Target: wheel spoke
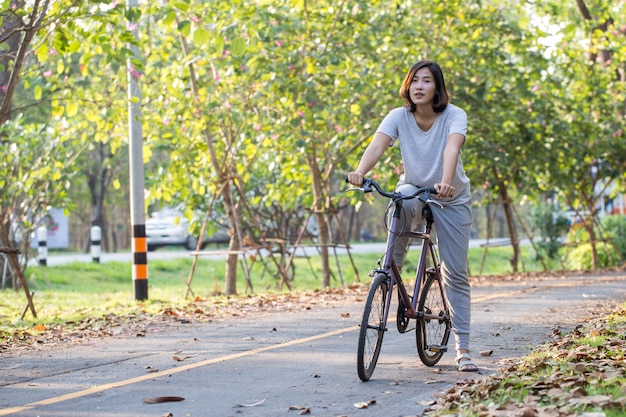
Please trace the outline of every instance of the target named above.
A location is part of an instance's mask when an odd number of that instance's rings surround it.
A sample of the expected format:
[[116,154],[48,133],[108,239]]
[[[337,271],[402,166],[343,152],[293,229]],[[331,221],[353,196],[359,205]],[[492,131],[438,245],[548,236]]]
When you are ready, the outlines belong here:
[[447,349],[447,344],[451,328],[448,311],[443,294],[443,288],[439,280],[433,271],[428,277],[421,290],[420,299],[417,309],[423,313],[418,320],[418,324],[416,328],[416,337],[418,353],[422,362],[428,366],[434,366],[441,358],[443,354]]

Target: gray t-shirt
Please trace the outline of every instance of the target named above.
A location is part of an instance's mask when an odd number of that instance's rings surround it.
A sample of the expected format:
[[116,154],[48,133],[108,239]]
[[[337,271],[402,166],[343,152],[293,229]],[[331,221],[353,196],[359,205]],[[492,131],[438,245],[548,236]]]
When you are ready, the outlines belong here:
[[[449,136],[455,132],[465,136],[467,131],[467,116],[465,111],[449,103],[445,110],[439,114],[431,127],[428,131],[424,131],[419,127],[412,114],[407,107],[394,108],[383,120],[376,132],[383,133],[392,138],[391,147],[399,140],[404,168],[404,172],[399,184],[408,183],[420,187],[431,187],[441,181],[443,173],[443,153]],[[466,204],[471,200],[470,187],[470,182],[464,170],[461,156],[459,155],[455,174],[451,185],[455,188],[454,196],[448,198],[438,199],[443,203],[454,205]]]

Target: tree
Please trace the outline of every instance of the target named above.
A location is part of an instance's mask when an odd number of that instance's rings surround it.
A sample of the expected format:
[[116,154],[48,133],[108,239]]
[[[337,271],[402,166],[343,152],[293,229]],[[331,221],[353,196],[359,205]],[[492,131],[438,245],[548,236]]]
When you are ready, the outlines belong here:
[[[0,43],[5,44],[4,52],[0,57],[0,126],[3,132],[1,143],[5,150],[2,169],[7,186],[2,189],[4,196],[1,201],[2,224],[8,228],[10,224],[17,224],[22,230],[22,250],[28,260],[30,233],[50,207],[68,207],[67,191],[72,172],[72,164],[80,150],[80,146],[73,145],[62,135],[64,123],[27,125],[19,113],[42,103],[48,103],[61,90],[57,88],[68,84],[66,68],[62,60],[56,60],[56,67],[48,69],[44,67],[50,58],[79,49],[81,44],[78,39],[72,37],[70,27],[80,27],[91,34],[90,41],[98,39],[105,42],[96,30],[85,30],[91,21],[106,21],[112,15],[119,15],[116,10],[108,6],[109,1],[60,1],[54,2],[37,0],[30,2],[14,0],[0,2],[0,15],[3,19]],[[69,100],[62,105],[70,116],[77,115],[78,104]],[[58,103],[51,113],[60,119],[61,114]],[[16,98],[14,93],[18,87],[25,95]],[[14,98],[19,103],[14,109]],[[83,63],[83,67],[89,63],[87,58]],[[50,92],[44,98],[44,91]],[[16,242],[3,242],[7,245]]]
[[458,6],[450,16],[441,18],[450,30],[443,31],[441,37],[447,51],[442,60],[452,82],[453,101],[459,103],[468,113],[469,127],[467,141],[463,151],[463,158],[475,195],[484,194],[483,204],[497,203],[503,208],[513,251],[510,261],[513,271],[517,271],[520,258],[519,235],[519,219],[515,210],[516,205],[524,193],[535,194],[537,180],[531,164],[540,164],[542,142],[540,133],[543,116],[541,109],[537,109],[535,85],[539,84],[547,62],[541,54],[541,47],[538,42],[539,36],[531,25],[523,3],[492,2]]
[[[282,4],[261,8],[243,3],[234,8],[215,4],[196,5],[192,8],[178,2],[173,7],[145,12],[156,15],[154,30],[165,35],[163,39],[153,39],[152,50],[170,50],[179,35],[188,43],[177,49],[185,53],[174,62],[190,63],[181,78],[181,67],[164,68],[160,65],[147,65],[146,82],[161,87],[154,97],[146,99],[163,110],[152,126],[168,125],[158,133],[149,135],[157,147],[172,149],[167,169],[160,172],[159,188],[151,190],[151,198],[167,201],[183,201],[188,208],[203,208],[219,194],[232,227],[248,215],[248,225],[259,223],[242,209],[246,204],[254,206],[251,212],[277,204],[296,213],[298,207],[309,207],[320,215],[332,209],[331,186],[336,162],[346,158],[340,151],[344,139],[355,132],[350,125],[368,125],[369,111],[361,111],[374,96],[361,94],[369,82],[379,86],[386,78],[382,72],[367,71],[372,61],[362,61],[360,54],[373,58],[375,54],[368,48],[373,35],[367,36],[367,46],[351,47],[360,39],[353,31],[356,24],[367,31],[367,9],[360,4],[351,10],[340,8],[337,15],[330,3],[310,10],[303,6],[291,7]],[[328,231],[324,218],[320,237],[325,261],[324,286],[329,285],[330,273],[327,259]],[[228,257],[227,293],[233,292],[235,256]],[[233,232],[229,250],[238,251],[241,243]],[[236,188],[230,189],[225,180],[234,181]],[[207,165],[212,166],[213,172],[206,172]],[[337,100],[338,91],[346,95]],[[152,76],[159,81],[147,81]]]
[[591,8],[585,0],[578,0],[575,6],[559,1],[549,2],[542,10],[551,21],[562,26],[551,64],[553,77],[561,88],[544,91],[546,99],[553,103],[557,117],[550,124],[550,142],[555,145],[549,156],[550,163],[546,167],[546,176],[557,186],[559,193],[568,205],[583,215],[583,226],[588,232],[592,250],[592,264],[595,269],[598,263],[596,243],[598,239],[595,232],[600,201],[607,188],[614,182],[623,180],[623,174],[626,170],[626,145],[623,128],[625,106],[624,101],[626,82],[626,58],[623,53],[626,47],[626,33],[622,27],[626,14],[625,5],[607,1],[594,2]]
[[[153,196],[167,200],[181,199],[193,208],[222,188],[210,184],[221,175],[237,179],[242,197],[258,207],[303,205],[320,214],[333,209],[337,167],[351,166],[374,129],[371,119],[379,119],[390,107],[402,104],[396,94],[404,69],[419,58],[431,57],[443,64],[453,82],[453,90],[474,121],[481,119],[467,144],[468,166],[480,184],[496,184],[490,189],[505,204],[510,234],[516,250],[512,263],[516,270],[519,251],[512,200],[539,181],[527,166],[529,157],[541,149],[542,113],[529,111],[537,96],[532,87],[542,80],[542,72],[547,66],[536,37],[528,34],[531,29],[521,4],[511,8],[508,4],[468,5],[457,2],[419,2],[413,6],[384,3],[327,4],[261,7],[188,6],[184,2],[158,12],[165,17],[154,20],[176,30],[184,39],[192,39],[190,53],[181,59],[194,63],[194,78],[201,87],[192,102],[177,91],[190,92],[191,81],[160,65],[149,65],[160,78],[158,86],[176,86],[158,90],[158,100],[167,111],[159,121],[176,122],[162,138],[177,145],[162,176],[171,185],[154,191]],[[398,155],[390,152],[376,172],[390,179],[397,175]],[[216,140],[214,151],[208,151],[197,138],[205,137],[207,127]],[[323,217],[318,218],[322,248],[330,241]],[[427,47],[415,53],[406,48],[420,38]],[[210,159],[215,171],[209,176],[200,174]],[[330,271],[325,262],[323,285],[329,285]],[[238,215],[225,204],[233,223]],[[171,37],[162,43],[171,49]],[[198,155],[197,161],[190,161],[187,155]],[[387,163],[395,163],[393,169],[384,170]],[[229,176],[220,171],[229,166]],[[240,247],[231,241],[231,250]]]

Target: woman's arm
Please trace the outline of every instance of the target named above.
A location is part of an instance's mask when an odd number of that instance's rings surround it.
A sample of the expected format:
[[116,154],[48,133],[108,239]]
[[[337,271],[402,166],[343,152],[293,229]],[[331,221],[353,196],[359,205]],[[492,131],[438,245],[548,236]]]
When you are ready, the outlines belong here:
[[454,177],[461,148],[465,140],[464,134],[454,133],[448,137],[448,141],[444,150],[443,163],[443,174],[441,182],[436,184],[434,188],[438,191],[438,196],[443,197],[451,197],[456,189],[451,184]]
[[372,139],[372,140],[364,152],[357,168],[355,172],[349,172],[347,176],[348,182],[356,186],[361,186],[363,183],[363,179],[366,174],[373,169],[382,156],[384,152],[391,142],[391,138],[385,134],[377,132]]

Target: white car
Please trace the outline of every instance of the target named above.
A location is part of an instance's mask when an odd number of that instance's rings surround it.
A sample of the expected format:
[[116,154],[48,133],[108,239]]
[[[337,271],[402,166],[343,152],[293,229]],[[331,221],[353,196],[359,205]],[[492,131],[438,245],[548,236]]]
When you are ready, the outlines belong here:
[[[189,232],[189,222],[182,213],[174,209],[167,207],[153,213],[146,221],[146,233],[148,250],[152,251],[160,247],[169,246],[182,246],[189,250],[195,250],[198,242],[198,238]],[[221,230],[204,238],[202,245],[203,248],[210,243],[227,243],[231,238],[225,230]]]
[[183,246],[187,249],[191,250],[196,248],[197,240],[189,231],[189,224],[186,218],[179,212],[170,208],[165,208],[152,214],[146,221],[146,233],[148,250],[152,251],[159,247],[168,246]]

